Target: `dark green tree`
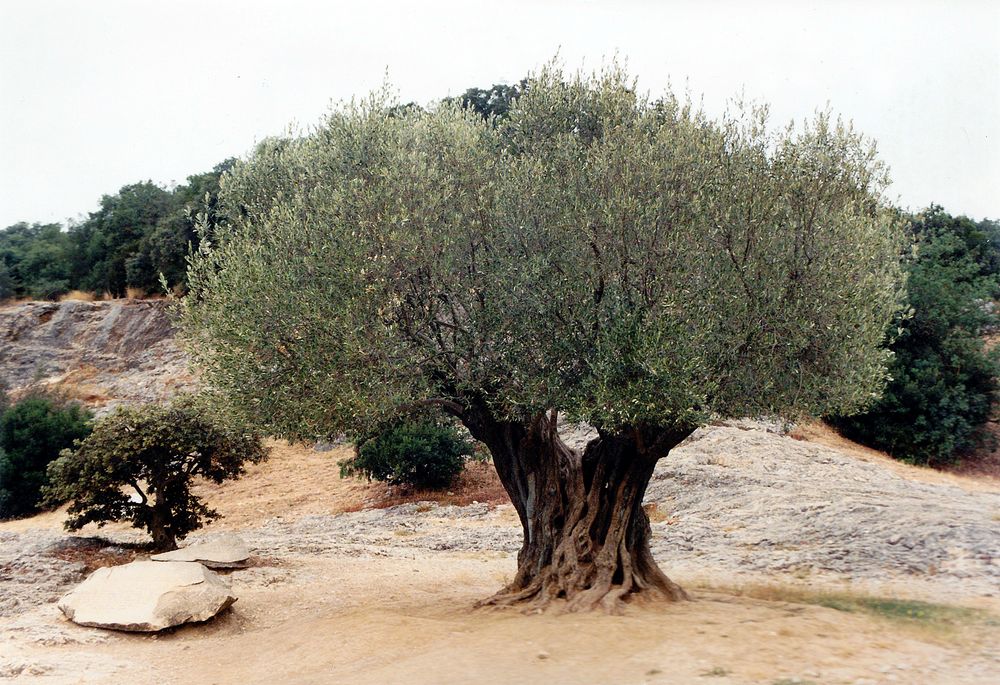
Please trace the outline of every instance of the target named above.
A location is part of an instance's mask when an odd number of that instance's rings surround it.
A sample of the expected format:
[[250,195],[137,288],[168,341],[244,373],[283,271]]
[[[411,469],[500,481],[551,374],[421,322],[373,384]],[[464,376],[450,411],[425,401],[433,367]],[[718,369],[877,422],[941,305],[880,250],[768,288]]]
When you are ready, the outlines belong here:
[[28,297],[39,299],[54,299],[71,288],[72,248],[70,238],[59,224],[29,224],[22,222],[8,227],[0,232],[0,271],[6,272],[6,278],[0,273],[0,281],[6,281],[6,287],[0,282],[0,289],[9,292],[7,296]]
[[975,445],[990,414],[997,392],[998,355],[986,352],[983,331],[997,323],[991,304],[999,291],[997,248],[987,222],[976,223],[965,217],[953,217],[934,205],[909,223],[908,231],[916,242],[916,255],[905,264],[908,273],[907,292],[912,312],[896,324],[900,332],[891,346],[895,356],[890,369],[891,379],[881,399],[863,414],[831,420],[846,435],[908,461],[921,464],[942,465],[958,459],[962,450]]
[[126,279],[128,285],[152,292],[160,289],[160,275],[164,278],[168,286],[183,288],[186,283],[187,257],[190,251],[197,248],[201,237],[196,229],[199,215],[203,217],[207,226],[217,222],[217,200],[221,176],[236,163],[232,158],[214,167],[213,171],[188,177],[186,184],[177,187],[172,191],[173,210],[146,232],[137,248],[126,261]]
[[0,257],[0,301],[13,297],[15,294],[14,282],[9,269],[5,261]]
[[134,408],[123,408],[96,423],[92,433],[72,451],[65,451],[48,469],[50,484],[45,490],[49,502],[71,501],[65,526],[69,530],[77,530],[92,522],[102,525],[111,521],[130,521],[134,527],[146,529],[153,538],[153,546],[159,550],[175,549],[177,540],[219,516],[190,490],[195,478],[203,478],[217,483],[243,475],[246,464],[263,461],[268,456],[259,436],[212,419],[192,398],[181,398],[168,405],[150,405]]
[[458,99],[462,107],[473,110],[487,121],[498,121],[507,117],[516,99],[525,93],[528,87],[528,79],[523,79],[515,85],[495,84],[487,89],[483,89],[475,87],[467,89]]
[[74,274],[82,289],[98,292],[108,292],[115,296],[124,296],[128,285],[127,262],[138,250],[143,237],[154,229],[157,223],[175,209],[172,194],[150,181],[123,186],[117,194],[103,196],[99,209],[72,231],[77,248]]
[[39,394],[25,398],[7,407],[0,416],[0,511],[0,519],[28,515],[38,511],[41,489],[47,482],[46,469],[49,463],[57,458],[61,450],[72,446],[74,442],[87,436],[90,430],[90,414],[77,404],[65,403]]

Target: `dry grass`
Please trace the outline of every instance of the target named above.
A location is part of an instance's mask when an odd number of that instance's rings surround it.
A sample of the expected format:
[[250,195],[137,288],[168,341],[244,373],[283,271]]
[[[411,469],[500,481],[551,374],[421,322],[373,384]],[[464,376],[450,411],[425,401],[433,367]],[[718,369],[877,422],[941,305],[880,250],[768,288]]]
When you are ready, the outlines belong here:
[[0,299],[0,306],[6,307],[7,306],[14,306],[37,301],[31,298],[27,297],[10,297],[12,298]]
[[[962,454],[957,462],[944,468],[948,472],[971,478],[991,479],[1000,483],[1000,423],[995,416],[983,426],[984,434],[980,444]],[[995,413],[997,408],[993,407]]]
[[140,288],[134,287],[128,287],[126,290],[126,299],[145,299],[147,294],[145,290]]
[[348,509],[354,510],[369,497],[370,486],[362,481],[340,478],[338,461],[352,454],[350,446],[339,446],[328,452],[317,452],[309,446],[269,439],[270,457],[262,463],[249,465],[245,475],[239,479],[218,484],[207,482],[198,483],[193,490],[224,517],[211,525],[218,528],[247,527],[257,525],[273,517],[281,517],[291,521],[305,515],[336,514]]
[[60,302],[73,301],[92,302],[98,298],[94,293],[80,290],[73,290],[66,293],[59,298]]
[[[926,483],[954,485],[968,490],[996,492],[1000,484],[991,467],[985,465],[989,460],[977,469],[971,460],[962,465],[943,470],[909,464],[896,460],[885,453],[849,440],[821,421],[798,423],[789,435],[792,439],[804,441],[825,446],[850,455],[866,462],[875,463],[907,479]],[[999,452],[993,459],[1000,460]],[[995,468],[1000,469],[1000,463]]]
[[69,562],[78,562],[83,564],[85,573],[89,573],[99,568],[124,564],[134,561],[142,552],[141,547],[128,548],[113,546],[99,538],[87,538],[85,539],[75,539],[74,544],[61,546],[50,552],[52,556],[61,560]]
[[473,461],[468,463],[456,482],[446,490],[431,490],[372,483],[369,496],[365,502],[357,504],[349,510],[357,511],[366,508],[385,508],[413,502],[432,502],[442,505],[467,506],[475,502],[493,506],[509,503],[509,498],[491,464]]

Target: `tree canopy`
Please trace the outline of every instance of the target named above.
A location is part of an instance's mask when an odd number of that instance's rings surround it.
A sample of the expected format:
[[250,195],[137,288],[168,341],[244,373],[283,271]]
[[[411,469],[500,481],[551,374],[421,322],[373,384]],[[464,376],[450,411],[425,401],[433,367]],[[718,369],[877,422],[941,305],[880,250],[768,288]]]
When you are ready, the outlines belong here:
[[31,224],[20,222],[0,231],[0,299],[16,296],[28,296],[40,299],[49,299],[69,290],[72,279],[73,244],[68,235],[59,224]]
[[359,428],[402,405],[432,397],[485,396],[498,415],[522,417],[553,407],[609,430],[627,424],[684,425],[715,417],[861,407],[879,390],[888,356],[878,348],[899,296],[895,217],[878,203],[883,170],[852,129],[822,114],[799,133],[766,131],[761,110],[716,123],[669,97],[654,107],[636,96],[622,73],[565,82],[558,73],[545,72],[496,132],[454,105],[390,118],[385,94],[333,114],[311,137],[265,142],[251,159],[233,169],[223,199],[228,211],[216,243],[200,252],[191,272],[194,297],[185,303],[187,328],[200,342],[193,350],[219,385],[256,400],[248,409],[281,433],[305,436]]
[[[487,446],[525,529],[517,577],[494,601],[567,602],[569,607],[616,606],[620,599],[643,589],[676,598],[684,595],[654,564],[648,550],[649,525],[640,503],[655,461],[702,423],[716,417],[851,411],[880,393],[889,355],[880,345],[901,298],[899,217],[884,205],[885,173],[871,145],[848,125],[823,113],[799,128],[770,129],[764,107],[741,107],[716,122],[670,94],[654,102],[640,96],[626,74],[615,67],[594,76],[568,75],[552,65],[533,76],[504,119],[490,121],[448,101],[429,111],[397,107],[386,91],[334,111],[309,136],[265,142],[227,177],[212,241],[203,241],[189,272],[190,296],[181,301],[182,329],[207,381],[244,416],[276,433],[297,438],[363,433],[386,417],[434,403],[457,417]],[[595,425],[600,435],[579,453],[563,444],[556,431],[558,415]]]

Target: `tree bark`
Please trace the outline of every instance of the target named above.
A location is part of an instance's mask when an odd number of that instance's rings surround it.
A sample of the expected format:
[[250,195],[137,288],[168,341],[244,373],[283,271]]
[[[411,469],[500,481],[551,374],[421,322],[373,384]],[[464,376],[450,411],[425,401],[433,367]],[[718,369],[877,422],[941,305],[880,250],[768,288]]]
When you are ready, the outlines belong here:
[[657,461],[692,432],[693,428],[673,429],[630,428],[614,434],[602,433],[581,452],[570,449],[557,435],[555,413],[539,415],[527,423],[494,420],[487,411],[474,409],[465,414],[465,423],[475,437],[488,445],[498,474],[519,515],[524,535],[515,577],[509,585],[482,604],[489,605],[521,605],[530,610],[556,606],[569,612],[599,608],[618,613],[629,599],[641,597],[681,600],[688,596],[662,572],[653,560],[649,545],[651,527],[641,502]]
[[157,493],[150,518],[149,530],[153,540],[154,551],[163,552],[177,549],[176,537],[171,527],[171,513],[168,505],[162,499],[159,493]]

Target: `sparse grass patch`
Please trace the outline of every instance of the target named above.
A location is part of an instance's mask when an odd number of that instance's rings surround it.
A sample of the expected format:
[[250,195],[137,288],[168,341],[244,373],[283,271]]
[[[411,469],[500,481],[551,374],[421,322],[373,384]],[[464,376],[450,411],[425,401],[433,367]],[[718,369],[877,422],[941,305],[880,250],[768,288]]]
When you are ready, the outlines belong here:
[[[436,490],[418,489],[406,486],[391,486],[380,483],[372,483],[373,496],[367,501],[345,511],[356,511],[367,508],[387,508],[407,503],[420,502],[431,502],[440,505],[468,506],[474,502],[487,504],[491,506],[509,503],[510,500],[491,464],[469,460],[455,482],[446,490]],[[430,509],[430,504],[423,504],[417,511],[426,511]]]
[[730,674],[732,672],[730,670],[725,668],[716,666],[709,670],[705,671],[700,674],[701,677],[724,677]]
[[917,600],[872,596],[845,591],[835,592],[803,589],[789,586],[766,584],[752,584],[733,588],[710,587],[706,588],[740,596],[769,601],[816,605],[848,613],[863,613],[907,626],[930,629],[935,631],[946,632],[963,627],[980,626],[994,627],[1000,625],[1000,618],[987,611],[960,606],[934,603]]
[[814,597],[810,603],[845,612],[863,612],[879,616],[890,620],[953,624],[973,622],[986,618],[984,612],[970,608],[932,603],[915,600],[858,596],[854,594],[821,594]]

